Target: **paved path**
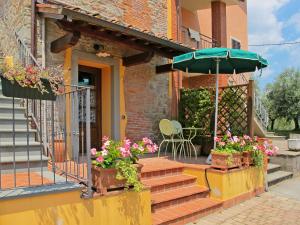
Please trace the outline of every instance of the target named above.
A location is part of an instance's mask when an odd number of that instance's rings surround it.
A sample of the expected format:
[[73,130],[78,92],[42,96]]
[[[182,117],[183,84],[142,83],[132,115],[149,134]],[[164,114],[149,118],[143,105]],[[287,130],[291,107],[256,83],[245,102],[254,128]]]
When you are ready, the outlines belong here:
[[256,197],[233,207],[211,215],[204,217],[196,222],[187,224],[190,225],[257,225],[300,225],[300,177],[298,177],[270,188],[270,191],[261,195],[260,197]]

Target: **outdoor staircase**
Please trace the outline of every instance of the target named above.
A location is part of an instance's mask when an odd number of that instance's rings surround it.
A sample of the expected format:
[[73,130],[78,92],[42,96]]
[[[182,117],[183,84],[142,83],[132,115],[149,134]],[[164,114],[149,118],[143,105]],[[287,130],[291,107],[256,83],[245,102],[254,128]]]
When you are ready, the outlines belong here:
[[142,159],[141,162],[144,166],[142,170],[142,181],[144,185],[150,187],[151,193],[153,224],[155,225],[184,224],[195,221],[200,217],[216,211],[220,209],[222,205],[220,201],[213,200],[208,197],[209,191],[207,187],[196,185],[196,177],[189,175],[183,173],[184,166],[180,163],[161,158],[156,158],[154,166],[151,159]]
[[[3,96],[2,91],[1,78],[0,80],[0,165],[1,173],[9,173],[13,172],[15,167],[18,172],[27,171],[29,165],[31,171],[40,171],[42,167],[43,169],[47,170],[48,158],[42,154],[42,147],[41,143],[36,141],[37,133],[37,129],[30,129],[30,119],[25,117],[25,107],[21,106],[22,100],[15,98],[15,146],[13,140],[14,133],[13,132],[13,99],[8,97]],[[27,143],[27,122],[29,127],[28,138],[28,146]]]
[[293,177],[293,174],[294,173],[281,170],[281,166],[276,164],[269,163],[268,165],[267,176],[268,186],[271,186],[279,183],[285,180],[289,179]]

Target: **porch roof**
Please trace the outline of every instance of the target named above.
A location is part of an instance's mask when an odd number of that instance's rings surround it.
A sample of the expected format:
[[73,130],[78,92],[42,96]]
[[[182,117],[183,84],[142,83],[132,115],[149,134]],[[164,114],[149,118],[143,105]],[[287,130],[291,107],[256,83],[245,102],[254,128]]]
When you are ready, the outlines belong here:
[[142,52],[148,52],[155,53],[164,57],[172,59],[175,56],[195,50],[166,37],[157,35],[150,31],[137,28],[123,22],[113,19],[110,20],[102,16],[97,12],[92,12],[55,0],[48,0],[46,4],[37,4],[37,12],[48,18],[53,18],[57,20],[57,24],[63,29],[69,32],[78,32],[96,39],[106,40],[120,44]]

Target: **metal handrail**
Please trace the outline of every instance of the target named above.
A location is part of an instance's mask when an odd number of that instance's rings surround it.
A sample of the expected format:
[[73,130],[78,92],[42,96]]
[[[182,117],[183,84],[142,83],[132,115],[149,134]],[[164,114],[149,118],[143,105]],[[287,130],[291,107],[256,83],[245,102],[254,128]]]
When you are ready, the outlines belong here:
[[262,101],[260,97],[257,93],[255,93],[254,102],[255,109],[256,115],[264,129],[267,130],[269,122],[269,117],[268,112]]

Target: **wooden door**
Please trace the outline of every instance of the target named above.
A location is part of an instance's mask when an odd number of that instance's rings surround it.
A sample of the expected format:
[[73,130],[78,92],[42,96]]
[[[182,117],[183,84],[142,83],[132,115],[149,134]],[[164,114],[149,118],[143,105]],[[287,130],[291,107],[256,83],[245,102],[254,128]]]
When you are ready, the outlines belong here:
[[[91,133],[91,148],[96,148],[99,150],[101,143],[101,135],[102,137],[101,130],[102,132],[101,119],[102,115],[101,110],[101,69],[90,67],[80,65],[78,71],[78,85],[83,86],[87,86],[91,87],[90,107]],[[80,151],[82,152],[85,147],[85,119],[80,118]],[[82,112],[85,110],[84,103],[83,106],[80,100],[79,107],[79,115],[85,115],[85,112]]]

